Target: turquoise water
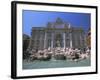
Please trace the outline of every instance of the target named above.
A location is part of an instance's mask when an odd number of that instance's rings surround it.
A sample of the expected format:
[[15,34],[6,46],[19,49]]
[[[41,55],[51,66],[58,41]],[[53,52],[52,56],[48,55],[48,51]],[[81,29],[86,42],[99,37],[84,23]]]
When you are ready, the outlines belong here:
[[90,66],[91,64],[89,57],[88,59],[81,60],[77,62],[69,60],[57,60],[43,61],[38,61],[38,60],[31,62],[23,61],[23,69],[35,69],[48,68],[57,68],[70,67],[77,67]]

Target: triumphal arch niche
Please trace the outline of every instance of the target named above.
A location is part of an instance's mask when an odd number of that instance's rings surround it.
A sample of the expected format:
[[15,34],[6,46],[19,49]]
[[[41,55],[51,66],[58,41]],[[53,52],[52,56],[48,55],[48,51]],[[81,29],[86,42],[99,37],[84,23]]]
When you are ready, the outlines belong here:
[[43,27],[32,27],[31,34],[30,42],[29,47],[29,48],[34,49],[39,49],[37,50],[41,49],[54,48],[58,47],[67,48],[65,47],[72,48],[84,48],[86,47],[86,43],[85,38],[86,38],[84,30],[82,27],[75,27],[68,23],[63,21],[61,18],[57,18],[55,22],[49,22],[48,21],[47,26]]

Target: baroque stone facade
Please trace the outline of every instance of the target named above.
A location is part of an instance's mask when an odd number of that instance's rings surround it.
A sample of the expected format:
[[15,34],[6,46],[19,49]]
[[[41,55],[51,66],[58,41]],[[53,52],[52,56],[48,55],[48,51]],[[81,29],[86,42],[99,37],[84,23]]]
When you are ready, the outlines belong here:
[[58,47],[67,48],[65,47],[72,48],[81,48],[81,49],[86,47],[86,41],[85,41],[86,39],[84,31],[82,27],[77,27],[71,26],[71,24],[65,22],[59,18],[57,18],[55,22],[48,22],[46,27],[32,27],[31,36],[30,41],[29,48],[34,49],[38,49],[39,51],[39,49],[54,48]]

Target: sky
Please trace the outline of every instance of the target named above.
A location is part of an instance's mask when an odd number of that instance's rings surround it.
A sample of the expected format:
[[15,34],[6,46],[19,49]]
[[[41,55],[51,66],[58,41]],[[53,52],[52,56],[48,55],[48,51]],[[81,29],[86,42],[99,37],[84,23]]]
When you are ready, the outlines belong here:
[[80,13],[76,12],[78,13],[66,12],[54,12],[40,11],[25,10],[23,10],[22,15],[23,33],[29,35],[30,37],[32,27],[46,27],[47,23],[50,22],[55,22],[58,17],[62,19],[64,22],[69,23],[73,26],[76,27],[83,27],[84,30],[87,31],[91,25],[90,22],[91,18],[91,14],[87,13]]

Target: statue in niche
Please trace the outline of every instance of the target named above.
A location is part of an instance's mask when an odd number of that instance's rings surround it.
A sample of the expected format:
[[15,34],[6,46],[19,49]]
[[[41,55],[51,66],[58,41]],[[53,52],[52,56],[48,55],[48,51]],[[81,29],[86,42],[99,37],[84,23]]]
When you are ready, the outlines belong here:
[[60,44],[60,42],[61,41],[57,40],[57,47],[58,47],[62,46]]

